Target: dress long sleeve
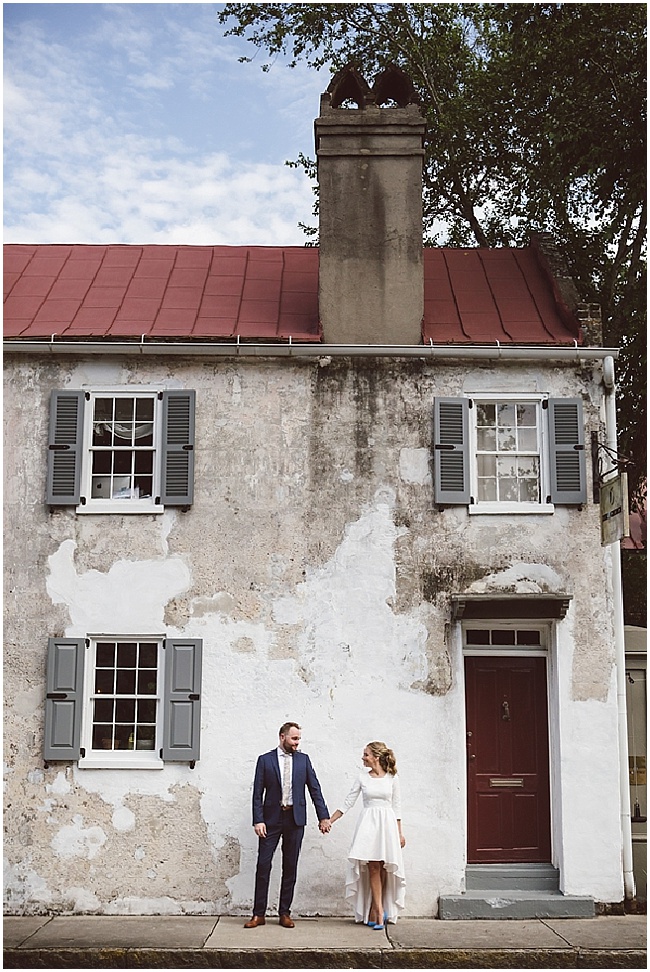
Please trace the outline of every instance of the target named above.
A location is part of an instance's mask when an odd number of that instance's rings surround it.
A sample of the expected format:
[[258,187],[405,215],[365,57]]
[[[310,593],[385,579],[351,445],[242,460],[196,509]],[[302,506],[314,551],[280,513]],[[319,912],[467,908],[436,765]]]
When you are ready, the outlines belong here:
[[352,787],[342,805],[339,809],[341,813],[345,813],[353,807],[361,791],[361,780],[359,776],[355,781]]
[[392,799],[392,806],[397,820],[401,820],[402,807],[401,804],[401,788],[399,778],[396,774],[393,778]]

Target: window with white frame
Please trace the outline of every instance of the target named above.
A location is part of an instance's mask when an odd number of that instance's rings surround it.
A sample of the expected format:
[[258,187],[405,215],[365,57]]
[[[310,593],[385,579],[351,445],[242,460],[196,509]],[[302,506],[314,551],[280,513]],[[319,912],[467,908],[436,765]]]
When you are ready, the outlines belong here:
[[464,635],[464,649],[466,654],[477,653],[514,653],[542,651],[546,650],[548,638],[548,626],[529,625],[524,622],[505,624],[501,623],[487,626],[485,622],[480,626],[465,625],[463,629]]
[[48,646],[45,728],[45,760],[78,760],[80,768],[161,768],[165,761],[187,761],[193,765],[199,753],[202,642],[196,639],[102,635],[84,638],[50,638]]
[[157,493],[157,469],[155,463],[158,443],[157,398],[154,394],[90,394],[89,460],[86,475],[91,478],[85,492],[92,500],[111,500],[115,501],[144,500],[152,502]]
[[476,450],[477,502],[516,503],[539,503],[541,495],[540,432],[538,411],[539,403],[532,401],[476,401]]
[[469,438],[471,451],[470,472],[473,499],[472,512],[541,512],[553,509],[548,498],[548,467],[544,460],[547,426],[544,420],[545,399],[503,396],[473,399],[470,414]]
[[467,505],[471,513],[551,513],[556,504],[580,505],[586,502],[586,470],[581,399],[555,399],[540,395],[502,394],[455,398],[436,398],[434,405],[434,479],[435,501],[441,505]]
[[194,391],[123,387],[119,388],[53,391],[51,400],[46,502],[52,506],[75,505],[78,512],[99,513],[159,512],[166,506],[190,506],[193,500]]
[[160,643],[138,640],[99,640],[90,644],[92,650],[89,693],[90,712],[85,728],[86,751],[120,753],[135,751],[153,752],[156,747],[156,735],[160,697],[158,691],[162,649]]

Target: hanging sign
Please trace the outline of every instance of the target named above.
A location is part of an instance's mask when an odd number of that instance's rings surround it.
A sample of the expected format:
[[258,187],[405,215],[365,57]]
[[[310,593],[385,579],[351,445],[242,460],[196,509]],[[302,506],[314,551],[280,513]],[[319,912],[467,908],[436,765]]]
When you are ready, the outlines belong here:
[[627,473],[622,473],[600,486],[601,546],[609,545],[629,536],[629,515],[627,481]]

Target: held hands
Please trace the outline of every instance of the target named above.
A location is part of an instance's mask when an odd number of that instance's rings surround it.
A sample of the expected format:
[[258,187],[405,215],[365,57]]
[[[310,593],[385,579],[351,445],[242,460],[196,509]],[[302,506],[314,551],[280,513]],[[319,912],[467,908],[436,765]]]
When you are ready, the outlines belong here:
[[[254,825],[255,834],[260,838],[266,838],[267,832],[266,824],[262,822]],[[331,826],[331,822],[329,818],[324,819],[319,821],[319,831],[324,834],[329,833]]]

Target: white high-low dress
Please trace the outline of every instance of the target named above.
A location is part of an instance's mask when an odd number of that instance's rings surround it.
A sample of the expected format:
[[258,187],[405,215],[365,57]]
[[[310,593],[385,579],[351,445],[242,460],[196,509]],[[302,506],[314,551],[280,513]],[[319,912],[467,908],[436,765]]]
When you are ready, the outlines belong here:
[[388,773],[382,777],[372,777],[364,770],[355,782],[340,811],[344,813],[351,809],[361,792],[363,803],[347,859],[345,896],[353,905],[356,922],[367,922],[372,901],[367,861],[384,861],[384,879],[383,902],[388,922],[396,923],[398,911],[404,908],[405,890],[405,874],[397,820],[401,818],[401,799],[399,777]]

